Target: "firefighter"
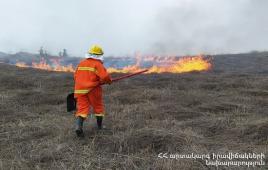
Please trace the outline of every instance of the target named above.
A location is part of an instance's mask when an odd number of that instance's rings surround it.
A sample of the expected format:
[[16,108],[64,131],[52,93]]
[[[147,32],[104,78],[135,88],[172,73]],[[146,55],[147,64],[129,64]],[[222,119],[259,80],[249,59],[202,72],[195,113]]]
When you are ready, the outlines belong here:
[[83,122],[87,117],[90,111],[91,106],[92,107],[97,121],[97,125],[98,129],[102,129],[102,121],[105,114],[104,105],[102,99],[102,89],[100,84],[111,84],[112,82],[110,75],[107,73],[106,69],[103,65],[103,51],[101,47],[97,45],[93,45],[85,56],[85,59],[80,62],[75,71],[74,75],[75,85],[75,89],[74,93],[77,103],[77,111],[75,115],[76,117],[76,127],[75,131],[78,137],[84,137],[83,128]]

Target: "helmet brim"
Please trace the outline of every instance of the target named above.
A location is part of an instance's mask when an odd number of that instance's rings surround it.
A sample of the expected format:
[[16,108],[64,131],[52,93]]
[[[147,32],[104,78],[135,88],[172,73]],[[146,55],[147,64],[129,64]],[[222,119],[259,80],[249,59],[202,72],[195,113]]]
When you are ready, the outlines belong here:
[[93,52],[89,52],[89,54],[94,55],[103,55],[105,53],[98,53],[94,52],[93,54]]

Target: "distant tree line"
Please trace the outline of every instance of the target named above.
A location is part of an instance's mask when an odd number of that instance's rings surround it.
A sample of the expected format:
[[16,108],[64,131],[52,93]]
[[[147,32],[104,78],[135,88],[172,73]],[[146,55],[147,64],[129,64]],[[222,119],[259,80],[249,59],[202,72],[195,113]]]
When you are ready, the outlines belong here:
[[[46,58],[46,56],[47,58],[49,54],[48,54],[46,50],[43,49],[43,47],[40,47],[39,52],[40,57]],[[68,54],[66,49],[63,49],[63,51],[60,51],[58,54],[59,57],[68,57]]]

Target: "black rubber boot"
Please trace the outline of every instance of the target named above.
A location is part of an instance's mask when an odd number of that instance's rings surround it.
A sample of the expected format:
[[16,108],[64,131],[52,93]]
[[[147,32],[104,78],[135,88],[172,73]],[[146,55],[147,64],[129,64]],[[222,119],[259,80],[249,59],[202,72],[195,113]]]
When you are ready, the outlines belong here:
[[101,116],[96,116],[98,129],[102,129],[102,123],[103,117]]
[[77,137],[84,137],[83,126],[84,118],[83,118],[79,116],[78,118],[77,116],[76,123],[76,130],[75,130]]

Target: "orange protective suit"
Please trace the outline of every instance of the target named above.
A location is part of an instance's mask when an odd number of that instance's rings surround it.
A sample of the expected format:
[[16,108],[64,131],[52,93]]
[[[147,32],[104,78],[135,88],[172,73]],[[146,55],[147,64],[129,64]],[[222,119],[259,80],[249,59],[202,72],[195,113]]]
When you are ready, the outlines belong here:
[[111,83],[111,80],[112,81],[110,76],[107,72],[101,60],[93,59],[94,58],[89,58],[80,62],[74,74],[75,86],[75,91],[74,93],[77,100],[77,109],[76,116],[80,116],[84,118],[86,118],[88,115],[90,111],[90,107],[92,106],[95,114],[95,116],[104,116],[105,113],[102,98],[102,89],[100,85],[100,83]]

